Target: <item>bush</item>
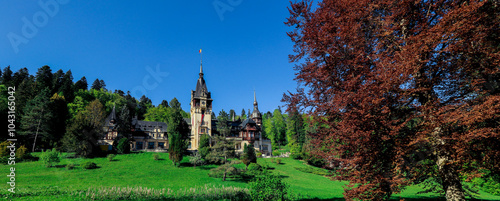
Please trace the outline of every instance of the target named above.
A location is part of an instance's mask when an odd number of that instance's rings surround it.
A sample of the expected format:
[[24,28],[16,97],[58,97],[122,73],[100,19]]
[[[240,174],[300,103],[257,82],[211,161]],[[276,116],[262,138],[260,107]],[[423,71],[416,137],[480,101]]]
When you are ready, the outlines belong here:
[[280,154],[281,153],[277,150],[274,150],[272,153],[273,156],[279,156]]
[[248,167],[248,171],[261,171],[262,169],[262,168],[259,164],[255,163],[251,163]]
[[82,167],[85,169],[96,169],[97,167],[97,166],[94,162],[88,161],[84,163],[83,162]]
[[262,156],[262,152],[258,151],[256,151],[256,156],[257,158],[261,158]]
[[60,161],[60,154],[55,148],[51,150],[47,150],[41,153],[40,158],[46,167],[52,167],[53,163],[59,163]]
[[117,147],[117,152],[121,154],[126,154],[130,153],[130,143],[128,139],[129,138],[123,138],[119,140]]
[[325,166],[325,162],[324,159],[321,158],[317,156],[311,155],[307,157],[304,159],[308,162],[307,163],[313,166],[319,167],[323,167]]
[[303,157],[302,153],[292,153],[290,156],[292,159],[299,160],[303,159]]
[[281,158],[277,158],[276,160],[276,164],[281,164]]
[[67,164],[66,167],[68,170],[74,169],[76,165],[71,163],[69,164]]
[[153,154],[153,159],[155,160],[159,160],[160,159],[160,155],[158,153],[154,153],[156,154]]
[[273,175],[270,175],[262,177],[257,177],[253,183],[251,183],[251,189],[250,194],[253,200],[264,200],[268,201],[275,200],[287,200],[286,197],[288,190],[289,186],[285,183],[282,180],[279,176]]
[[208,175],[211,177],[219,178],[223,178],[223,180],[224,182],[226,178],[235,178],[240,176],[241,170],[233,166],[239,163],[239,161],[232,161],[213,169],[211,169]]
[[200,136],[199,147],[198,151],[202,158],[202,159],[206,159],[206,157],[210,152],[210,136],[206,134],[204,134]]
[[19,147],[16,151],[16,157],[21,159],[25,157],[27,153],[27,148],[23,145]]
[[9,148],[6,147],[10,145],[10,142],[9,141],[5,141],[1,143],[0,144],[0,157],[6,157],[10,155],[10,151]]
[[114,154],[109,154],[108,153],[107,158],[109,161],[113,161],[116,155]]
[[191,164],[192,164],[194,168],[195,167],[198,165],[202,165],[206,162],[205,161],[199,153],[200,152],[195,152],[190,158],[189,160]]

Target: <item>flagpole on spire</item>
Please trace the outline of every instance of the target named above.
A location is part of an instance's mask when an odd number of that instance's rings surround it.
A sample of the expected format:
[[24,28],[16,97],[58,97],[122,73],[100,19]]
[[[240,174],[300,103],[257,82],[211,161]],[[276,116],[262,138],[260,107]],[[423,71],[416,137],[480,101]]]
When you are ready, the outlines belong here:
[[202,49],[199,50],[200,56],[200,77],[204,76],[203,75],[202,62]]

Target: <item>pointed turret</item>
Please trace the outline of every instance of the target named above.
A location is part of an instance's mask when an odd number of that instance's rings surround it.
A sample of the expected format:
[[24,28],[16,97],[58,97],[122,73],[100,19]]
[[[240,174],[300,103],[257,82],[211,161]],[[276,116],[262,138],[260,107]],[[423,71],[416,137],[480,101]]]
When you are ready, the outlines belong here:
[[257,103],[255,91],[254,92],[254,107],[253,111],[251,115],[252,120],[255,121],[260,127],[262,120],[262,116],[258,108],[258,103]]
[[110,118],[109,122],[113,124],[117,123],[116,122],[116,114],[115,109],[115,105],[114,103],[112,111],[109,117]]
[[200,62],[200,73],[199,74],[200,78],[203,78],[203,74],[204,76],[203,72],[202,63],[202,59]]
[[194,92],[194,97],[201,97],[210,98],[210,93],[208,92],[206,84],[203,75],[204,77],[202,65],[202,61],[200,61],[200,69],[199,78],[197,82],[196,88]]

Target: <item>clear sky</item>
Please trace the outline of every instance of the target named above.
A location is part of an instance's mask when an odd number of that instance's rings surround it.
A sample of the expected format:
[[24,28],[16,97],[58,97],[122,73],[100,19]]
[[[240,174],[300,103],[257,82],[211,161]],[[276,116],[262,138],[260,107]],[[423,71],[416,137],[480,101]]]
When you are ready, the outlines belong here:
[[288,90],[294,91],[297,85],[294,79],[293,63],[289,63],[288,55],[292,53],[293,44],[286,33],[292,29],[283,24],[289,15],[288,8],[290,2],[281,0],[218,0],[154,1],[120,1],[35,0],[31,1],[0,1],[0,65],[2,69],[9,65],[14,72],[25,66],[33,76],[42,65],[49,65],[54,73],[57,69],[72,70],[75,82],[85,75],[90,86],[96,78],[104,80],[109,90],[118,89],[131,92],[137,99],[144,94],[157,105],[164,99],[170,101],[174,96],[180,101],[184,110],[189,111],[190,90],[194,90],[199,76],[200,58],[199,49],[203,48],[203,67],[208,89],[212,94],[214,100],[213,109],[216,114],[222,109],[226,110],[233,109],[239,114],[242,108],[253,109],[253,93],[255,89],[261,112],[271,111],[284,104],[280,101],[284,92]]

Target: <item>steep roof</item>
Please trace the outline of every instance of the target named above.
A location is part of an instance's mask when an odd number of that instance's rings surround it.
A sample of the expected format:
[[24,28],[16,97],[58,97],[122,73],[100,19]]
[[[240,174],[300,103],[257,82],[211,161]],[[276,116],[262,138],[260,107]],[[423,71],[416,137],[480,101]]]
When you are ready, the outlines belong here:
[[163,122],[147,121],[143,121],[137,120],[133,125],[136,131],[152,131],[157,128],[160,129],[160,132],[167,132],[167,124]]
[[200,74],[200,78],[198,79],[195,91],[194,97],[205,97],[209,98],[209,93],[207,89],[207,87],[205,81],[202,74],[201,76]]
[[113,105],[113,108],[111,112],[107,117],[104,122],[104,126],[112,126],[109,124],[116,124],[117,117],[116,119],[115,105],[114,107]]
[[198,79],[196,87],[194,93],[194,97],[197,98],[203,97],[206,98],[210,98],[210,93],[209,93],[207,88],[206,83],[203,76],[204,76],[203,71],[202,64],[200,64],[200,68],[199,79]]
[[248,118],[244,120],[240,125],[241,128],[245,128],[247,124],[254,124],[255,125],[256,124],[252,119]]

